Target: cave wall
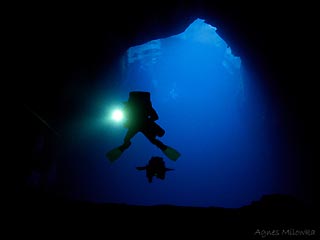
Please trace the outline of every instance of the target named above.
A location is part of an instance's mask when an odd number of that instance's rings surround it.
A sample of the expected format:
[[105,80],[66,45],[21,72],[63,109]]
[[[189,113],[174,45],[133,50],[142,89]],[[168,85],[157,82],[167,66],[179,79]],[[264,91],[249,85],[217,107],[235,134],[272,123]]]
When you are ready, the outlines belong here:
[[[316,81],[314,76],[315,64],[311,57],[312,56],[315,16],[312,12],[313,7],[306,4],[294,3],[281,6],[271,1],[251,3],[244,1],[172,1],[168,3],[161,1],[139,2],[127,3],[121,1],[116,3],[93,6],[86,4],[65,6],[44,6],[40,7],[29,5],[16,7],[11,17],[10,34],[15,66],[14,76],[18,81],[17,97],[41,112],[43,117],[57,126],[81,109],[86,100],[84,92],[89,88],[95,85],[101,75],[117,61],[120,55],[124,53],[128,48],[154,39],[166,37],[182,32],[196,18],[205,19],[207,23],[216,27],[220,36],[231,46],[234,54],[241,57],[243,63],[253,67],[265,87],[281,104],[288,134],[304,159],[301,163],[302,173],[305,177],[306,191],[315,193],[315,184],[313,183],[315,158],[315,136],[314,129],[316,125],[314,114],[316,108]],[[33,131],[29,127],[30,118],[23,110],[15,114],[25,117],[25,124],[19,126],[24,140],[29,141]],[[65,89],[71,90],[66,93]]]

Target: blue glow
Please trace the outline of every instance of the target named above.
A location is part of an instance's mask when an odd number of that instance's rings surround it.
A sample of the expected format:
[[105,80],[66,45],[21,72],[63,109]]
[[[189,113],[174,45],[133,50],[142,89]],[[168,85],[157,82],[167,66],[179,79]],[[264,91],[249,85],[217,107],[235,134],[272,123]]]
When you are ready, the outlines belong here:
[[[132,144],[116,162],[111,165],[105,157],[106,151],[122,143],[126,130],[120,127],[114,128],[113,124],[101,125],[90,131],[96,145],[80,156],[75,163],[78,167],[72,192],[72,197],[97,202],[106,202],[145,205],[168,204],[183,206],[205,206],[238,207],[249,204],[265,194],[290,192],[292,186],[288,171],[281,162],[283,158],[290,159],[282,150],[285,143],[281,130],[278,126],[279,121],[276,108],[272,105],[267,94],[259,86],[258,81],[242,63],[240,57],[233,56],[231,47],[216,33],[217,29],[200,19],[196,19],[183,33],[163,39],[154,40],[141,45],[129,48],[123,59],[121,71],[111,77],[119,80],[117,86],[112,91],[103,93],[101,107],[112,101],[122,102],[127,100],[129,91],[150,91],[152,103],[159,116],[158,124],[165,129],[167,133],[160,140],[180,151],[181,157],[175,162],[168,159],[139,132],[132,140]],[[135,170],[135,166],[144,166],[152,156],[163,156],[168,168],[176,169],[168,173],[164,181],[156,179],[150,184],[143,173]],[[88,138],[84,141],[92,142],[92,138]]]

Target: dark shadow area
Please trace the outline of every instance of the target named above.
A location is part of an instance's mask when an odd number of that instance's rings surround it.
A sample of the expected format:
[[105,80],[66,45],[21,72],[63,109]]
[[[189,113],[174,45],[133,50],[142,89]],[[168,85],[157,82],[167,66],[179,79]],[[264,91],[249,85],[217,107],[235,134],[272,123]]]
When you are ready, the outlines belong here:
[[154,233],[159,237],[165,237],[168,233],[162,230],[166,228],[172,234],[182,237],[193,235],[199,237],[219,237],[219,239],[228,239],[232,237],[246,237],[246,239],[258,239],[276,236],[282,239],[305,237],[309,239],[316,239],[319,235],[319,228],[316,208],[313,208],[290,196],[278,194],[263,196],[260,200],[252,202],[250,205],[239,208],[197,207],[180,207],[169,205],[139,206],[137,205],[93,203],[87,202],[65,201],[57,198],[34,194],[29,196],[28,200],[23,202],[17,202],[8,208],[10,214],[7,219],[7,223],[12,223],[12,227],[18,227],[25,230],[25,234],[33,234],[34,228],[39,228],[43,231],[50,231],[54,225],[53,237],[62,234],[72,234],[76,236],[84,234],[90,234],[90,236],[99,236],[104,233],[126,236],[128,229],[133,229],[129,236],[140,236],[141,231],[132,231],[142,226],[149,231]]

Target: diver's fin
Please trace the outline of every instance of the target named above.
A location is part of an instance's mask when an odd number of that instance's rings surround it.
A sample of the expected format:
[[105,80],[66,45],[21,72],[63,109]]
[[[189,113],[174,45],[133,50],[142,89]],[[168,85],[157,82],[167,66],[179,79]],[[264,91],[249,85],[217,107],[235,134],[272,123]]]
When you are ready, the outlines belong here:
[[170,159],[174,161],[175,161],[179,158],[181,154],[176,150],[171,147],[167,147],[164,151],[163,149],[163,153]]
[[137,170],[146,170],[146,167],[136,167]]
[[171,171],[175,169],[169,168],[165,168],[165,171]]
[[113,162],[115,161],[121,156],[123,152],[118,148],[120,147],[117,147],[113,149],[106,153],[106,157],[111,161],[109,162]]

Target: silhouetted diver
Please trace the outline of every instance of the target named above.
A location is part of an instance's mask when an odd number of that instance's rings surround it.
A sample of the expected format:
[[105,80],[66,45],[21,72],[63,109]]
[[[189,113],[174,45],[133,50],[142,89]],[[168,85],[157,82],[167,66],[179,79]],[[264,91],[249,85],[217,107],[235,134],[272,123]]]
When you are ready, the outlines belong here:
[[146,170],[146,177],[148,178],[148,182],[151,183],[153,179],[153,177],[156,177],[164,181],[166,172],[169,171],[173,170],[175,169],[167,168],[166,167],[163,158],[159,157],[152,157],[149,161],[147,165],[142,167],[136,167],[137,170]]
[[126,117],[126,121],[124,123],[124,127],[128,129],[122,145],[115,148],[110,151],[106,154],[107,158],[111,161],[117,160],[121,155],[131,144],[131,140],[138,132],[142,132],[152,144],[156,145],[168,158],[175,161],[180,157],[180,153],[176,150],[164,144],[159,140],[155,137],[161,137],[165,134],[165,130],[160,127],[155,121],[159,119],[158,115],[151,103],[150,96],[150,92],[133,91],[129,93],[129,97],[128,101],[124,103],[124,113]]

